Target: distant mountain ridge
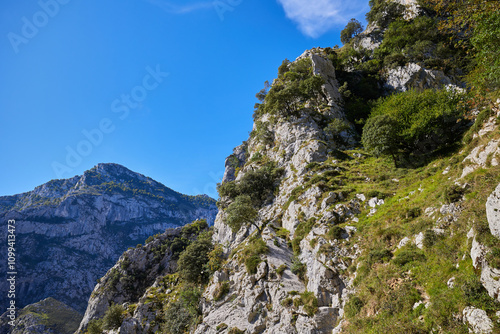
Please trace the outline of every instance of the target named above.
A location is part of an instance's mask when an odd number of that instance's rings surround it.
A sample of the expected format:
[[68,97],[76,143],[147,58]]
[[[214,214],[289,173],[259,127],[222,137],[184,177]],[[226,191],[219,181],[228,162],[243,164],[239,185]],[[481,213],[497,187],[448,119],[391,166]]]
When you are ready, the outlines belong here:
[[[148,177],[134,172],[120,165],[107,163],[97,165],[80,176],[62,180],[53,180],[37,187],[32,191],[16,195],[0,197],[0,222],[6,224],[9,219],[16,219],[18,281],[17,286],[17,306],[21,307],[48,297],[53,297],[81,311],[85,309],[87,300],[96,282],[127,248],[143,242],[148,236],[162,232],[167,228],[181,226],[197,219],[207,219],[208,223],[213,223],[217,210],[214,200],[205,195],[189,196],[181,194]],[[0,290],[7,291],[6,282],[1,281]],[[0,299],[2,306],[7,305],[3,295]],[[0,237],[4,238],[7,231],[1,230]],[[6,272],[5,264],[1,263],[0,269]]]

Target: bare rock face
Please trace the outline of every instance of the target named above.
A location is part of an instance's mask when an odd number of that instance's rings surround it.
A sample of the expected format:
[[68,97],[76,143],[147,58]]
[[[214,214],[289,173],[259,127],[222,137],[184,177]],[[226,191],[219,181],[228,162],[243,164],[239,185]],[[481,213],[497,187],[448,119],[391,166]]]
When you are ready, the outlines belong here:
[[486,205],[486,212],[490,230],[492,234],[496,237],[500,239],[500,211],[499,213],[500,207],[500,183],[493,192],[488,198]]
[[487,334],[492,333],[493,329],[493,323],[489,318],[484,310],[478,309],[470,306],[463,309],[463,321],[469,325],[470,329],[473,333],[480,334]]
[[[490,296],[500,301],[500,269],[494,268],[490,266],[486,259],[486,255],[491,251],[488,247],[479,243],[476,238],[475,234],[472,229],[468,236],[469,237],[473,238],[471,250],[471,256],[474,268],[482,270],[480,280]],[[499,228],[498,211],[499,207],[498,192],[500,188],[500,184],[488,198],[486,205],[486,211],[491,233],[496,237],[499,238]]]
[[[16,220],[17,262],[19,275],[17,279],[17,303],[21,307],[51,296],[81,312],[85,310],[88,298],[96,282],[116,261],[127,248],[144,242],[147,237],[162,232],[167,228],[181,226],[199,218],[205,218],[212,223],[217,211],[215,201],[205,196],[190,197],[182,195],[149,178],[116,164],[99,164],[82,175],[65,180],[53,180],[27,193],[12,196],[0,197],[0,222],[5,226],[8,220]],[[7,282],[3,279],[0,283],[0,291],[7,291]],[[0,238],[6,239],[7,229],[1,229]],[[0,304],[6,307],[6,296],[2,294]],[[1,262],[0,269],[5,273],[7,262]]]
[[[357,257],[357,246],[347,250],[340,246],[341,240],[328,240],[325,235],[331,225],[340,220],[347,219],[359,211],[360,201],[356,199],[347,204],[337,204],[344,198],[341,193],[325,193],[321,188],[314,186],[304,189],[301,194],[293,197],[299,187],[305,184],[307,179],[312,177],[311,165],[323,163],[332,156],[336,148],[353,141],[352,135],[346,132],[343,144],[325,136],[324,124],[333,119],[345,119],[334,68],[321,54],[321,49],[307,51],[297,59],[307,58],[311,59],[314,74],[322,76],[325,82],[323,88],[329,107],[319,111],[306,108],[300,111],[298,115],[285,120],[271,120],[267,114],[257,121],[269,123],[268,130],[273,133],[274,143],[264,148],[257,138],[250,138],[247,143],[247,156],[251,157],[258,152],[284,170],[278,190],[273,199],[260,208],[258,224],[268,223],[261,234],[269,250],[266,254],[261,255],[261,262],[255,274],[249,274],[244,266],[236,257],[230,258],[220,273],[215,274],[204,295],[202,323],[196,328],[195,333],[218,333],[221,326],[245,330],[249,333],[331,333],[343,313],[343,308],[351,283],[348,278],[340,274],[349,264],[343,261]],[[221,209],[215,221],[214,242],[224,245],[227,254],[246,246],[249,234],[255,231],[255,227],[244,227],[235,234],[224,222],[225,214]],[[300,245],[300,255],[297,259],[284,240],[277,237],[276,231],[280,228],[286,229],[293,240],[298,223],[314,218],[319,223],[303,239]],[[301,306],[294,306],[292,299],[301,298],[302,293],[315,299],[317,307],[312,313]],[[229,291],[221,300],[214,300],[213,294],[221,282],[229,283]],[[240,169],[235,179],[240,180],[248,171],[260,168],[251,159]],[[298,262],[302,263],[304,278],[291,270]],[[342,238],[348,238],[351,234],[343,233]],[[354,228],[349,233],[356,233]]]
[[72,308],[52,298],[48,298],[33,304],[29,305],[18,311],[18,317],[13,321],[7,317],[7,312],[0,317],[0,334],[6,334],[68,334],[72,333],[76,330],[81,319],[82,315]]
[[450,87],[453,89],[460,89],[461,84],[453,79],[445,75],[444,72],[437,70],[432,70],[426,69],[415,63],[409,63],[402,67],[401,66],[394,69],[389,69],[386,75],[386,80],[385,87],[389,90],[403,92],[413,88],[416,89],[426,89],[433,88]]
[[[145,245],[127,250],[120,258],[118,262],[101,278],[95,287],[88,302],[88,306],[79,328],[78,332],[83,331],[86,329],[90,320],[102,318],[111,304],[122,304],[136,302],[140,299],[148,288],[153,285],[156,279],[174,271],[176,266],[171,249],[165,246],[172,242],[175,238],[181,234],[181,228],[167,230],[166,232],[156,237]],[[124,324],[124,328],[133,327],[133,322],[130,320]]]

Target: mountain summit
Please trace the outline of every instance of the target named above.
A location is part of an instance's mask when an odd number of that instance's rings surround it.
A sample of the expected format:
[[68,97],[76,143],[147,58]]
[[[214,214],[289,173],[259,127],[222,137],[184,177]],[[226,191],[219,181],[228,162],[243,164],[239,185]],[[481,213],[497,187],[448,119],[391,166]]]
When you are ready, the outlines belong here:
[[[97,278],[101,277],[126,249],[143,242],[148,236],[162,232],[167,228],[181,226],[197,219],[206,219],[209,223],[213,222],[217,211],[214,200],[205,195],[189,196],[181,194],[150,178],[117,164],[101,163],[81,175],[68,179],[50,181],[29,192],[12,196],[0,197],[0,221],[6,225],[8,220],[16,220],[18,280],[17,306],[21,307],[48,297],[53,297],[81,311],[85,309],[88,298]],[[1,291],[7,291],[7,282],[0,282]],[[6,229],[0,232],[1,237],[6,239]],[[1,303],[6,306],[6,296],[2,296]],[[7,271],[2,263],[1,270]]]

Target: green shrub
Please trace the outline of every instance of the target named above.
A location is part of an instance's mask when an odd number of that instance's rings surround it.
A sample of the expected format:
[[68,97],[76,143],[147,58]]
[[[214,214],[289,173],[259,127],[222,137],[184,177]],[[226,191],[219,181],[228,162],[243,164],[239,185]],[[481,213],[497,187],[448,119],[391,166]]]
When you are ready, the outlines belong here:
[[288,297],[284,299],[283,299],[281,303],[282,306],[286,307],[290,307],[292,306],[294,301],[293,302],[293,298],[289,297]]
[[282,275],[287,268],[287,265],[283,264],[282,264],[276,269],[276,273],[280,276],[282,276]]
[[405,7],[399,3],[393,1],[387,0],[370,0],[369,3],[370,7],[370,11],[366,14],[366,18],[369,23],[376,23],[380,28],[385,28],[393,21],[403,17]]
[[224,281],[226,282],[218,282],[215,289],[213,293],[213,297],[215,301],[219,301],[220,300],[228,293],[230,289],[230,285],[228,281]]
[[415,247],[407,247],[409,248],[404,248],[397,253],[396,254],[393,260],[394,263],[399,266],[404,266],[405,264],[417,261],[424,261],[426,258],[424,253],[420,250]]
[[120,327],[122,323],[124,316],[123,314],[125,310],[123,306],[119,304],[112,304],[107,310],[103,318],[102,327],[107,330],[116,329]]
[[204,232],[181,253],[177,262],[178,266],[179,277],[187,282],[199,283],[206,282],[209,276],[209,270],[208,265],[209,259],[208,254],[212,251],[213,247],[211,239],[211,233],[207,232]]
[[228,328],[228,325],[224,323],[220,323],[220,324],[216,326],[216,330],[218,331],[222,331]]
[[437,234],[431,229],[427,229],[424,233],[424,235],[423,244],[425,248],[429,248],[431,247],[437,242],[438,238]]
[[231,328],[228,332],[228,334],[245,334],[245,331],[243,330],[241,330],[235,327]]
[[375,263],[383,263],[391,260],[393,255],[391,251],[388,249],[374,249],[369,252],[368,257],[368,261],[371,265]]
[[450,147],[457,141],[457,133],[463,132],[463,111],[458,107],[465,95],[451,91],[428,89],[420,92],[415,90],[395,94],[379,100],[375,106],[363,130],[362,141],[365,148],[377,155],[391,155],[396,163],[398,158],[408,164],[411,155],[414,164],[419,164],[419,158],[426,157]]
[[201,292],[198,288],[188,285],[181,290],[178,300],[168,304],[164,314],[163,324],[161,328],[163,333],[174,334],[182,334],[184,333],[195,324],[198,317],[201,313],[199,307],[199,301],[201,297]]
[[296,274],[301,280],[304,280],[305,279],[305,275],[307,270],[307,266],[301,262],[298,258],[299,257],[294,257],[292,263],[291,269],[292,273]]
[[258,265],[262,262],[261,255],[268,252],[268,246],[260,236],[259,237],[255,237],[249,241],[249,243],[241,250],[240,254],[240,258],[245,265],[248,274],[256,274]]
[[255,221],[258,216],[258,211],[253,207],[251,197],[247,195],[239,195],[228,207],[225,211],[226,212],[225,223],[232,229],[233,233],[237,233],[243,225],[251,224],[256,227],[260,235],[261,228]]
[[353,295],[355,296],[351,296],[345,306],[345,313],[348,318],[351,318],[357,315],[363,307],[364,305],[363,301],[357,296]]
[[483,90],[496,90],[500,89],[500,51],[498,47],[500,44],[500,13],[496,10],[480,14],[476,19],[477,25],[473,32],[471,40],[474,51],[474,62],[475,68],[470,75],[469,78],[473,85]]
[[454,184],[453,185],[446,187],[443,191],[443,196],[445,201],[449,204],[457,202],[461,200],[466,191],[465,189],[458,185]]
[[327,234],[328,239],[333,240],[342,238],[342,236],[346,231],[342,228],[340,226],[334,225],[335,226],[331,226],[328,231]]
[[102,319],[92,319],[89,323],[87,328],[87,332],[85,333],[92,334],[102,334],[103,332]]
[[340,39],[343,44],[347,44],[351,39],[363,31],[363,27],[360,22],[353,18],[347,23],[347,24],[345,28],[341,31]]
[[309,317],[312,317],[318,310],[318,301],[316,297],[313,292],[310,292],[306,291],[300,295],[300,303],[303,305],[304,309]]

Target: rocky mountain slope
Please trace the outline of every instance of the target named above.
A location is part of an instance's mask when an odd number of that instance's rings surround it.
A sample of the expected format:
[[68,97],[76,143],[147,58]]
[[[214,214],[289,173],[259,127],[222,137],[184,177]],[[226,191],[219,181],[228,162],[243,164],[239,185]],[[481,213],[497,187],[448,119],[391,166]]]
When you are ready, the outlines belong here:
[[[149,178],[116,164],[99,164],[81,175],[65,180],[53,180],[27,193],[12,196],[0,197],[0,220],[3,224],[13,218],[16,222],[17,258],[17,305],[21,307],[48,297],[53,297],[81,312],[85,310],[88,299],[97,279],[109,269],[126,249],[143,242],[149,236],[163,231],[167,228],[181,226],[200,217],[212,222],[217,211],[213,200],[205,196],[190,197],[180,194]],[[7,291],[7,281],[1,281],[0,286],[1,291]],[[6,240],[7,229],[0,231],[0,236]],[[6,296],[2,294],[1,305],[6,305]],[[1,263],[0,269],[6,272],[6,263]]]
[[14,326],[9,325],[10,320],[5,314],[0,317],[0,333],[5,334],[21,334],[28,333],[32,334],[39,333],[61,334],[72,333],[77,329],[82,317],[80,313],[68,306],[52,298],[47,298],[39,302],[27,306],[20,310]]
[[[189,240],[176,256],[172,246],[182,231],[171,231],[153,238],[146,246],[126,252],[95,288],[79,330],[90,333],[231,333],[500,333],[498,218],[500,173],[499,158],[499,96],[492,93],[484,103],[471,105],[462,86],[463,52],[442,41],[448,37],[438,32],[436,18],[411,1],[371,1],[370,26],[341,49],[317,48],[305,52],[293,62],[284,61],[273,84],[258,93],[252,133],[226,160],[226,170],[219,191],[218,211],[213,230],[183,239]],[[152,264],[151,276],[139,290],[125,289],[125,283],[109,284],[115,280],[138,284],[127,268],[141,268],[164,240],[170,240]],[[374,123],[373,136],[368,136],[365,129]],[[165,261],[165,267],[158,271],[157,261]],[[379,115],[385,122],[373,123]],[[212,244],[207,247],[207,233]]]

